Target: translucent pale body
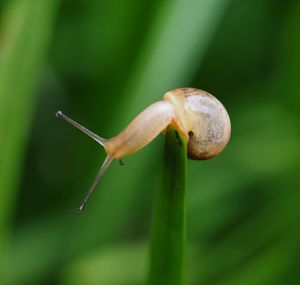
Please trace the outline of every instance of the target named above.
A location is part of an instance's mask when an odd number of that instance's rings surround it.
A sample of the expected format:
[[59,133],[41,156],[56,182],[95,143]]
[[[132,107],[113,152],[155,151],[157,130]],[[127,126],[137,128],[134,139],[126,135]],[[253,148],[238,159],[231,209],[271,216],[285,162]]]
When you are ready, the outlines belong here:
[[142,112],[118,135],[109,140],[105,144],[105,148],[108,154],[115,159],[119,159],[123,157],[131,154],[135,152],[149,143],[167,127],[171,123],[175,116],[173,105],[166,101],[158,101],[148,107]]
[[118,136],[106,141],[104,145],[108,155],[115,159],[119,159],[135,152],[153,140],[156,136],[167,128],[171,124],[175,124],[180,131],[188,141],[188,154],[191,159],[208,159],[214,157],[223,150],[229,141],[231,129],[230,120],[226,110],[219,100],[205,91],[192,88],[179,88],[166,93],[164,96],[164,101],[157,102],[149,106],[132,121],[125,130],[121,132]]

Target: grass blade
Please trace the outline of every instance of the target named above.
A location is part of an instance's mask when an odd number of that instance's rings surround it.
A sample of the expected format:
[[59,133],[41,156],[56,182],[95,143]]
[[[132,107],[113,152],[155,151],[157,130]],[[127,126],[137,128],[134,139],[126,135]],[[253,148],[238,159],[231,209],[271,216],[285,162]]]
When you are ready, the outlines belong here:
[[186,207],[185,203],[186,183],[186,166],[187,154],[186,141],[182,138],[174,127],[170,127],[167,132],[164,157],[162,183],[158,190],[155,204],[152,237],[149,284],[180,285],[185,284],[185,255],[186,233]]
[[3,12],[3,23],[0,36],[0,58],[1,62],[0,69],[0,190],[0,255],[7,241],[9,230],[10,218],[14,209],[16,190],[21,171],[23,156],[29,132],[30,124],[34,109],[36,96],[35,90],[37,83],[40,70],[48,44],[56,2],[52,0],[32,1],[34,0],[20,0],[8,2],[6,8]]

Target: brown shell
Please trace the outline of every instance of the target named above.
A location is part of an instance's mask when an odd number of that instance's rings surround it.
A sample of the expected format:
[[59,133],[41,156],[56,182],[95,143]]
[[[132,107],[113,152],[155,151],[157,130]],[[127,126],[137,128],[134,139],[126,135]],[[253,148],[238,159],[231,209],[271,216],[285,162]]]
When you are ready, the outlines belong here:
[[188,155],[190,159],[203,160],[209,159],[217,155],[225,148],[229,141],[231,130],[231,125],[229,116],[225,108],[219,100],[212,95],[204,91],[193,88],[179,88],[168,92],[164,96],[164,100],[170,101],[174,108],[176,115],[176,124],[184,135],[188,138]]

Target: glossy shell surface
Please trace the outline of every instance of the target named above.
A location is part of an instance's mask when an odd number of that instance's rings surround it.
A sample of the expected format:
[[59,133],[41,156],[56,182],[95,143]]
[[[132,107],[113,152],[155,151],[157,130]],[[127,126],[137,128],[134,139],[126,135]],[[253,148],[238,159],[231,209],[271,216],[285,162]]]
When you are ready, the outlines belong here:
[[229,141],[231,130],[231,125],[229,116],[225,108],[217,98],[207,92],[193,88],[180,88],[167,92],[164,96],[164,100],[170,101],[174,108],[176,115],[176,120],[174,122],[180,130],[188,139],[188,154],[191,159],[203,160],[212,158],[218,154],[225,148]]

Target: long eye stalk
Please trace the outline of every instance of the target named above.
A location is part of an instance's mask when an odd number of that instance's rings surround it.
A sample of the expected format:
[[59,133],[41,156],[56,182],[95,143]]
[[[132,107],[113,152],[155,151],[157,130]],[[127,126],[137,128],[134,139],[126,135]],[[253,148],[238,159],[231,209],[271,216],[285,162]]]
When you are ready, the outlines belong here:
[[67,116],[60,111],[57,111],[55,115],[56,117],[64,119],[67,122],[81,131],[93,139],[104,147],[104,145],[107,140],[99,136],[93,132],[83,126]]
[[[88,200],[92,194],[95,190],[98,183],[106,171],[113,159],[113,157],[109,155],[107,155],[105,160],[102,165],[93,183],[83,201],[77,209],[79,213],[82,213]],[[72,119],[65,115],[60,111],[59,110],[56,114],[55,113],[56,117],[61,118],[87,135],[103,146],[105,149],[105,143],[107,140],[99,136],[83,126]]]
[[77,209],[79,213],[82,213],[84,209],[87,202],[92,194],[95,190],[96,187],[102,176],[103,176],[110,164],[113,159],[112,157],[108,156],[107,156],[98,173],[93,183],[83,201],[79,207]]

